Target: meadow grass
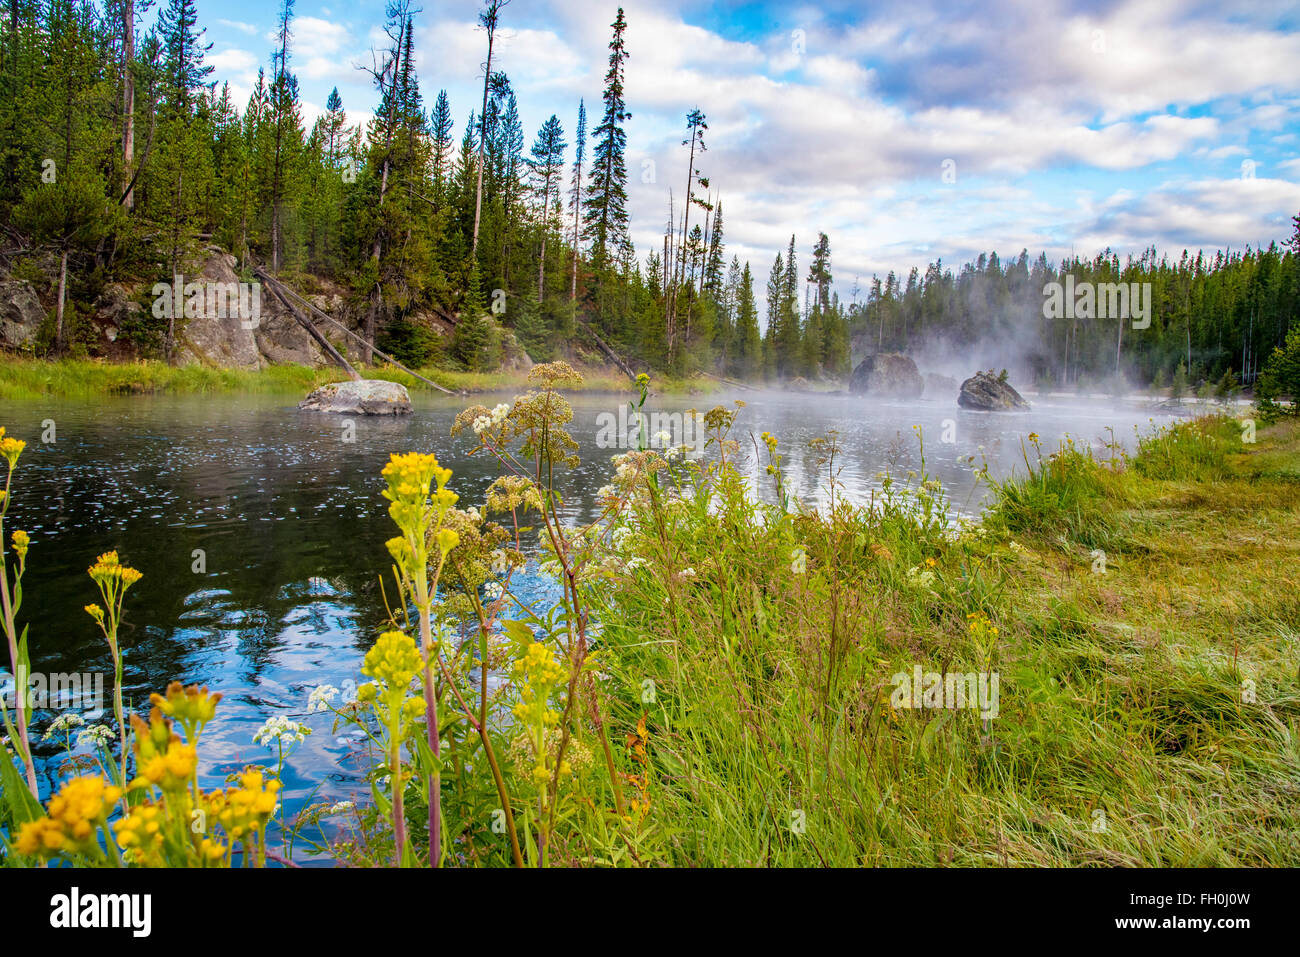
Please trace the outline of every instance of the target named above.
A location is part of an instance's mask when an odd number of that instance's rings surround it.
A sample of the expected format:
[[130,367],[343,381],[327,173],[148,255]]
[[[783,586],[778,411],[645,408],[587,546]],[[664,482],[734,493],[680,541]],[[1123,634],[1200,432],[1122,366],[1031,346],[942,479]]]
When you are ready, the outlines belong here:
[[[687,493],[639,540],[644,562],[633,576],[618,577],[604,609],[617,721],[630,727],[644,714],[653,764],[647,788],[662,861],[678,865],[1120,865],[1124,866],[1295,865],[1300,862],[1297,654],[1300,649],[1300,433],[1292,422],[1260,433],[1256,445],[1243,445],[1236,422],[1207,418],[1144,440],[1137,457],[1103,465],[1070,446],[1030,462],[1030,476],[996,485],[997,499],[980,526],[951,530],[935,521],[925,478],[866,509],[840,505],[829,516],[765,513],[759,521],[739,488],[720,478],[714,508]],[[924,671],[1000,673],[1000,708],[988,721],[972,710],[894,708],[892,674]]]
[[[199,365],[173,366],[163,362],[144,360],[124,363],[71,359],[48,361],[0,355],[0,399],[20,400],[48,397],[84,400],[113,394],[306,393],[319,385],[347,379],[337,367],[319,368],[289,364],[273,365],[260,370],[223,369]],[[473,393],[526,388],[527,372],[472,372],[434,368],[416,369],[421,375],[453,391]],[[578,391],[634,394],[635,386],[619,371],[588,370]],[[684,395],[712,391],[721,385],[706,379],[666,380],[656,384],[662,393]],[[398,381],[414,391],[429,390],[427,385],[391,365],[359,369],[365,377]]]

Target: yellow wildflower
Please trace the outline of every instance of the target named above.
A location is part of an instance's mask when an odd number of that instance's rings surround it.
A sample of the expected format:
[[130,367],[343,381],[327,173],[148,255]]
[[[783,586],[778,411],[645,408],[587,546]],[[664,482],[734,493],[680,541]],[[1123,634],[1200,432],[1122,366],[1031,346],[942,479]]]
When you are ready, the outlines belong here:
[[[25,441],[10,437],[0,437],[0,455],[7,461],[11,472],[15,467],[19,457],[26,445]],[[0,430],[0,436],[3,436],[3,430]]]

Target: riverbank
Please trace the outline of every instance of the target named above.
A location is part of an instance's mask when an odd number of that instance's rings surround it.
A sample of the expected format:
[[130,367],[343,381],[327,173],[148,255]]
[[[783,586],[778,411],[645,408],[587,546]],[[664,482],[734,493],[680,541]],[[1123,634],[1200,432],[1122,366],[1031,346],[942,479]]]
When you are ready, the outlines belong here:
[[[791,516],[761,524],[743,521],[744,499],[724,489],[721,508],[677,507],[635,546],[643,563],[637,574],[618,578],[601,617],[620,666],[614,720],[620,730],[642,724],[650,766],[646,795],[658,826],[654,850],[672,865],[775,866],[1297,866],[1300,823],[1300,694],[1295,683],[1300,627],[1300,427],[1279,423],[1245,445],[1240,423],[1219,417],[1180,425],[1142,442],[1140,452],[1112,470],[1070,446],[1051,456],[1028,448],[1029,477],[1002,484],[982,523],[952,531],[933,518],[935,490],[918,477],[904,497],[895,484],[873,514],[847,507],[834,516]],[[947,676],[974,678],[977,700],[953,699]],[[909,687],[917,672],[944,678],[936,696]]]
[[[155,360],[126,363],[70,359],[50,361],[5,357],[0,360],[0,399],[32,399],[41,398],[88,399],[110,395],[153,394],[296,393],[304,395],[322,384],[346,380],[346,375],[334,367],[318,368],[299,365],[276,365],[256,371],[208,367],[199,365],[173,366]],[[469,394],[528,388],[527,371],[479,372],[426,368],[415,371],[446,388]],[[623,373],[612,369],[583,369],[584,382],[573,391],[635,394],[636,386]],[[656,393],[680,395],[709,393],[721,387],[718,382],[704,378],[678,380],[655,378]],[[394,367],[386,365],[363,370],[366,377],[400,382],[414,391],[429,389],[424,383]]]

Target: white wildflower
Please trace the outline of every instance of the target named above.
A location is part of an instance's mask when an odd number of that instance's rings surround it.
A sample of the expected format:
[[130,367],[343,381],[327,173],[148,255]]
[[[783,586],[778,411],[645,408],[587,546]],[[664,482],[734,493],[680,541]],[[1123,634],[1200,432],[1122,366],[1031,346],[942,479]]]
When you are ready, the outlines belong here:
[[254,744],[261,744],[274,751],[277,745],[281,747],[302,742],[312,731],[307,726],[296,721],[280,716],[276,716],[268,719],[254,735],[252,739]]
[[83,718],[75,712],[65,712],[54,719],[45,733],[42,737],[43,742],[56,736],[70,732],[73,728],[83,726],[85,723]]
[[486,599],[490,602],[496,601],[503,594],[503,588],[501,584],[495,581],[489,581],[484,586],[484,594]]
[[338,689],[331,685],[325,684],[315,688],[309,693],[307,710],[309,714],[328,711],[333,700],[339,693]]
[[492,551],[491,556],[491,570],[494,575],[503,575],[509,570],[510,566],[509,558],[504,549],[498,548]]
[[671,434],[665,429],[655,433],[651,438],[651,446],[656,447],[663,448],[668,446],[671,441]]
[[114,740],[115,736],[114,730],[105,724],[88,726],[78,733],[76,739],[76,747],[82,747],[86,746],[93,747],[98,747]]
[[504,402],[494,407],[491,414],[491,421],[492,425],[498,425],[504,421],[510,410],[510,406]]

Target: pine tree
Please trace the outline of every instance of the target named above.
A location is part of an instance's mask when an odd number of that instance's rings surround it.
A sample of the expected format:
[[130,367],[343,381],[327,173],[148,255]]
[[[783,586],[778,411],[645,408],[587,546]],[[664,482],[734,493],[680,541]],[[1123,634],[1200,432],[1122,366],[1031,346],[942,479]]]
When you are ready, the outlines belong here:
[[445,202],[453,159],[454,141],[452,137],[453,123],[448,98],[445,90],[439,91],[431,118],[431,128],[433,151],[433,197],[437,209]]
[[744,379],[752,379],[762,371],[762,344],[758,327],[752,275],[748,261],[746,262],[737,294],[736,345],[733,373]]
[[[479,23],[487,31],[488,47],[484,78],[483,107],[480,116],[483,121],[487,119],[489,88],[493,77],[492,68],[493,46],[501,8],[508,4],[509,0],[484,0],[484,9],[479,15]],[[477,254],[482,207],[483,187],[484,153],[488,137],[488,129],[486,122],[479,138],[479,146],[474,225],[471,247],[471,255]]]
[[708,242],[709,250],[707,264],[702,278],[701,293],[710,292],[716,299],[720,296],[723,282],[723,271],[724,257],[722,204],[719,200],[714,211],[711,231]]
[[624,64],[627,57],[623,36],[627,26],[623,9],[619,7],[612,29],[608,70],[605,76],[604,110],[601,122],[591,133],[595,141],[587,195],[584,201],[584,220],[592,242],[591,255],[592,268],[600,277],[618,252],[629,247],[626,181],[626,132],[622,125],[631,117],[624,102]]
[[170,0],[168,7],[160,13],[158,28],[163,40],[167,78],[172,96],[172,105],[175,115],[188,116],[196,91],[206,84],[207,77],[213,72],[213,67],[203,64],[204,55],[212,49],[212,43],[202,43],[206,28],[195,31],[197,16],[194,0]]
[[585,106],[580,98],[575,144],[575,158],[572,169],[569,197],[569,208],[572,214],[572,229],[571,233],[572,255],[570,301],[576,303],[579,254],[583,237],[580,219],[582,196],[582,185],[583,163],[585,157],[587,132]]
[[545,288],[544,284],[547,238],[553,225],[551,207],[552,187],[558,192],[565,146],[562,127],[556,115],[552,114],[540,129],[531,151],[533,159],[528,162],[535,181],[535,191],[540,191],[540,203],[541,245],[538,261],[538,274],[537,297],[539,303],[545,299]]

